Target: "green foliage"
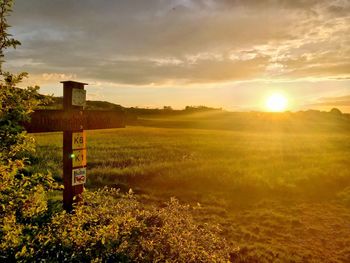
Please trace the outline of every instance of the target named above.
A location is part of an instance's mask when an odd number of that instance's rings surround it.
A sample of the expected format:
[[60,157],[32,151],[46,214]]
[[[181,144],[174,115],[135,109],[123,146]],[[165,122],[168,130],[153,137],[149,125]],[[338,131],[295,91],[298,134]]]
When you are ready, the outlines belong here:
[[0,0],[0,6],[0,76],[1,74],[0,83],[0,139],[0,164],[5,164],[9,161],[14,160],[21,160],[28,153],[33,152],[34,148],[33,139],[26,134],[20,124],[25,121],[29,121],[29,115],[37,105],[44,102],[38,93],[39,87],[29,87],[25,89],[21,89],[17,88],[18,84],[28,75],[25,71],[17,75],[2,70],[2,66],[4,54],[3,55],[4,50],[10,47],[16,48],[17,45],[20,45],[20,42],[12,38],[11,34],[7,32],[10,26],[7,22],[7,17],[12,11],[13,0]]
[[2,71],[3,53],[4,49],[11,47],[15,47],[20,44],[17,40],[13,39],[7,31],[9,27],[7,23],[7,17],[11,10],[13,1],[2,0],[0,3],[0,72],[1,76],[0,83],[0,172],[0,251],[1,258],[6,259],[11,257],[15,258],[18,253],[15,249],[19,246],[33,235],[32,231],[26,231],[40,224],[43,215],[47,210],[47,204],[46,195],[48,191],[56,187],[50,174],[46,175],[28,173],[27,167],[28,163],[28,157],[35,151],[33,138],[27,135],[21,126],[21,122],[29,120],[29,115],[38,104],[43,102],[39,99],[38,87],[29,87],[26,89],[20,89],[16,87],[28,73],[21,73],[17,75]]
[[31,239],[33,234],[32,229],[38,227],[42,222],[42,218],[47,211],[47,191],[53,189],[54,183],[50,175],[45,176],[41,174],[23,175],[24,163],[21,159],[15,161],[11,161],[6,165],[0,165],[0,171],[1,175],[0,184],[0,252],[0,258],[9,258],[14,257],[18,252],[16,249],[24,242]]
[[[30,262],[35,261],[64,262],[226,262],[229,258],[229,248],[224,240],[218,237],[219,229],[205,224],[200,225],[196,224],[190,214],[190,207],[181,205],[174,199],[167,203],[165,207],[158,209],[152,207],[147,209],[134,198],[132,194],[122,195],[116,190],[107,188],[94,192],[85,192],[84,196],[85,200],[84,205],[76,205],[74,213],[68,214],[64,211],[54,215],[49,222],[38,227],[33,225],[25,230],[34,233],[30,239],[20,240],[16,238],[16,234],[24,229],[13,229],[14,223],[13,218],[8,218],[6,224],[7,229],[12,230],[8,232],[7,239],[8,247],[2,247],[2,256],[6,256],[8,260],[13,260]],[[11,251],[18,252],[11,257]]]
[[17,45],[20,45],[20,42],[12,37],[12,35],[8,33],[8,30],[10,26],[7,22],[7,18],[10,13],[12,12],[13,0],[0,0],[0,74],[2,74],[2,64],[4,55],[3,51],[8,48],[11,47],[16,48]]
[[16,75],[2,72],[3,79],[0,83],[0,151],[0,243],[0,250],[6,252],[5,254],[0,254],[2,258],[16,257],[19,252],[15,249],[27,240],[31,239],[33,232],[28,230],[38,226],[47,210],[47,201],[46,197],[48,191],[57,188],[50,174],[46,175],[38,173],[30,173],[28,169],[28,159],[35,151],[34,139],[27,134],[21,126],[21,122],[29,120],[29,115],[38,104],[43,102],[39,99],[38,87],[29,87],[26,89],[17,88],[17,86],[27,74],[23,73]]
[[9,73],[3,73],[5,80],[0,83],[0,99],[1,103],[0,112],[0,136],[2,139],[0,145],[0,161],[12,160],[19,159],[29,153],[33,152],[34,148],[34,142],[32,138],[26,134],[21,124],[23,121],[29,121],[29,115],[37,105],[44,102],[40,98],[38,93],[39,87],[29,87],[25,89],[22,89],[15,87],[21,82],[23,78],[27,76],[27,73],[22,73],[18,75],[13,75]]

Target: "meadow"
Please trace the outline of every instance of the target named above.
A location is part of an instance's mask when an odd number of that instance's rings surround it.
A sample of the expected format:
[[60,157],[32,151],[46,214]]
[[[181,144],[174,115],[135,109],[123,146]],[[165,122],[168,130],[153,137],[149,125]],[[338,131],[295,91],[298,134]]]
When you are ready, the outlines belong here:
[[[193,216],[200,222],[219,225],[222,230],[222,234],[232,246],[240,246],[240,252],[235,260],[241,262],[350,262],[350,139],[349,120],[347,116],[317,115],[265,114],[238,115],[225,113],[203,113],[184,116],[144,116],[133,122],[124,129],[99,130],[87,131],[88,153],[88,176],[86,188],[95,189],[105,186],[119,188],[123,191],[133,190],[138,198],[145,206],[155,204],[160,206],[172,197],[176,197],[181,203],[191,204]],[[50,170],[58,181],[62,180],[62,133],[48,133],[34,135],[38,145],[36,157],[31,160],[35,170]]]

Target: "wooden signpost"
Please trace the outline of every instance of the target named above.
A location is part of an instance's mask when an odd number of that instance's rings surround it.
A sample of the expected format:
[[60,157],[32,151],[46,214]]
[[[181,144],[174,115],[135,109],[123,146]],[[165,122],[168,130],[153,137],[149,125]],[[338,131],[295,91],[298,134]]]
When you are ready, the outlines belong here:
[[116,111],[83,111],[86,101],[86,92],[84,89],[85,83],[70,81],[63,81],[63,106],[63,110],[38,110],[31,114],[31,122],[23,124],[27,131],[35,133],[40,132],[46,132],[63,131],[63,181],[64,185],[63,198],[63,206],[69,212],[72,208],[73,201],[80,201],[87,175],[87,164],[86,135],[85,130],[92,129],[125,128],[125,118],[123,113]]

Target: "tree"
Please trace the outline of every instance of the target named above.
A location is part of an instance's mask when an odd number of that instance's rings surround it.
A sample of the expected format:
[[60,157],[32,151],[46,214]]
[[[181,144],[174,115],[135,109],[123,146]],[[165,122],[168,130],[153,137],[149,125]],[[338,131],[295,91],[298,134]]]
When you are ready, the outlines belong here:
[[331,114],[340,116],[341,114],[342,116],[342,112],[337,108],[332,108],[330,111]]
[[8,30],[10,26],[7,21],[7,18],[12,11],[13,2],[15,1],[11,0],[0,0],[0,72],[2,75],[2,66],[4,54],[4,50],[10,47],[16,48],[20,43],[19,41],[13,38],[11,34],[9,34],[7,30]]
[[38,92],[39,87],[30,87],[26,89],[19,89],[15,87],[28,75],[25,71],[17,75],[8,72],[4,72],[2,65],[4,61],[4,50],[11,47],[16,48],[20,43],[19,41],[13,38],[7,31],[10,27],[7,21],[8,15],[12,12],[13,0],[0,0],[0,77],[0,99],[1,103],[0,114],[0,136],[2,139],[0,143],[0,162],[5,163],[11,160],[20,159],[19,153],[29,152],[33,149],[33,140],[25,134],[22,127],[20,126],[20,122],[28,120],[30,113],[33,109],[40,102],[38,98]]
[[26,72],[15,74],[3,71],[2,65],[4,61],[4,50],[11,47],[15,48],[21,43],[14,39],[7,31],[10,26],[7,24],[7,16],[11,13],[12,9],[13,1],[7,0],[0,0],[0,7],[0,88],[0,174],[0,259],[5,258],[9,260],[13,260],[17,258],[23,247],[23,243],[33,235],[33,228],[41,220],[41,216],[47,211],[47,206],[46,197],[47,191],[54,188],[54,184],[51,175],[35,174],[31,174],[26,171],[26,167],[29,165],[28,158],[35,150],[34,145],[34,140],[25,132],[20,123],[29,119],[29,115],[38,104],[42,102],[38,93],[39,87],[29,87],[25,89],[21,89],[17,87],[24,77],[28,77]]
[[173,110],[171,106],[163,106],[163,110],[166,111],[172,111]]

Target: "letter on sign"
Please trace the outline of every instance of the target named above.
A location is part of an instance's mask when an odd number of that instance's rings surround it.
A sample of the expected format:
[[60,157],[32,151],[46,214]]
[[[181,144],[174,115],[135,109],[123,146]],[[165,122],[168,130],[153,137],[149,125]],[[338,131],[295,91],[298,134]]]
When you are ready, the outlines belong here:
[[72,172],[72,184],[73,186],[83,184],[86,182],[86,168],[80,168],[76,169],[73,169]]
[[79,167],[86,166],[86,149],[83,149],[79,150],[73,150],[73,154],[72,163],[73,168]]
[[85,106],[86,100],[86,90],[80,89],[72,89],[72,105],[77,106]]
[[86,136],[85,131],[81,132],[73,132],[72,135],[72,149],[81,149],[86,148]]

